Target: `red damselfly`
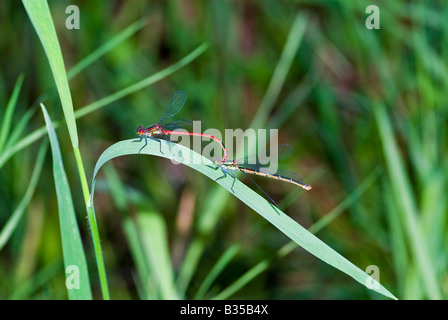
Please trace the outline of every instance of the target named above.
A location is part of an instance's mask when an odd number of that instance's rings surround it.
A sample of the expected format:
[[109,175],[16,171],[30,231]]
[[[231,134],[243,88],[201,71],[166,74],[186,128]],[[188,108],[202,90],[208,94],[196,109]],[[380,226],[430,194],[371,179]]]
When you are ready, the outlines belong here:
[[159,138],[167,140],[168,135],[180,135],[199,136],[209,138],[219,143],[223,151],[223,160],[227,159],[227,150],[221,140],[211,135],[200,133],[180,131],[175,130],[178,129],[192,126],[192,121],[188,120],[179,120],[171,122],[170,121],[182,108],[185,104],[187,97],[186,93],[182,90],[178,90],[173,95],[164,113],[157,124],[144,128],[142,126],[138,126],[136,132],[142,138],[135,142],[140,142],[145,138],[145,143],[139,151],[140,152],[147,144],[147,138],[157,140],[160,144],[160,152],[163,153],[161,150],[161,142]]

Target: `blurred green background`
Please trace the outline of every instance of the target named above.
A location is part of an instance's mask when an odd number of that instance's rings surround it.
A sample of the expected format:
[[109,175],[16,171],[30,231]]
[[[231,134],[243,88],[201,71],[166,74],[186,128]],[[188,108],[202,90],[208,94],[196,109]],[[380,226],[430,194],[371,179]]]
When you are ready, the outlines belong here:
[[[204,121],[201,127],[221,130],[252,127],[279,129],[279,142],[292,144],[295,154],[280,164],[282,169],[297,172],[314,188],[307,192],[291,185],[263,179],[255,179],[286,213],[364,271],[371,264],[379,267],[381,283],[400,299],[423,299],[446,298],[448,293],[447,208],[447,119],[448,65],[447,26],[448,4],[435,1],[169,1],[48,1],[67,70],[138,20],[146,22],[132,35],[69,80],[75,109],[91,104],[176,63],[205,42],[210,47],[190,63],[160,81],[108,105],[77,120],[80,145],[89,182],[98,156],[114,142],[135,137],[135,128],[156,123],[176,89],[183,89],[189,97],[178,118]],[[186,167],[176,166],[166,159],[129,155],[110,162],[98,177],[95,203],[111,299],[159,298],[156,280],[142,271],[144,263],[135,251],[127,221],[134,220],[144,229],[145,218],[156,219],[166,236],[180,298],[277,299],[379,299],[383,298],[299,248],[282,253],[289,243],[288,238],[208,178]],[[37,187],[8,243],[0,250],[0,298],[67,299],[51,156],[47,154]],[[20,138],[26,138],[45,124],[37,104],[43,100],[53,120],[64,119],[45,52],[20,1],[0,1],[0,117],[4,120],[6,107],[20,75],[25,76],[12,119],[12,132],[27,113],[31,115]],[[0,169],[0,231],[22,201],[30,181],[40,144],[47,139],[47,135],[8,158]],[[85,247],[94,297],[101,298],[93,250],[78,176],[67,128],[63,124],[57,132]],[[374,3],[380,8],[380,30],[370,30],[365,27],[366,7]],[[73,3],[80,7],[80,30],[67,30],[65,8]],[[205,279],[218,260],[226,263],[210,285]],[[0,158],[12,146],[0,147]]]

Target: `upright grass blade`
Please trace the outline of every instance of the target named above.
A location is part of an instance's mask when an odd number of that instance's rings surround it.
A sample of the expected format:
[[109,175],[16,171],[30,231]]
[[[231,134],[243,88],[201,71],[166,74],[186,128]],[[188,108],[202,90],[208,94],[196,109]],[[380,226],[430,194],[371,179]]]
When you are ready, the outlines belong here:
[[0,154],[1,154],[9,133],[11,127],[12,119],[19,95],[23,81],[24,76],[20,75],[17,80],[12,94],[8,103],[6,107],[4,116],[1,124],[0,135]]
[[280,128],[294,113],[298,107],[304,104],[304,102],[318,83],[320,79],[319,71],[312,69],[305,76],[297,88],[292,91],[278,108],[275,113],[269,121],[267,127],[270,128]]
[[237,291],[240,289],[269,267],[269,262],[267,259],[258,263],[244,274],[228,287],[223,290],[217,295],[212,298],[214,300],[223,300],[227,299]]
[[48,4],[45,0],[22,0],[23,4],[34,27],[40,39],[46,53],[55,81],[58,91],[66,121],[73,147],[78,147],[78,138],[72,100],[66,74],[61,50],[53,22]]
[[91,219],[93,215],[88,211],[87,204],[89,197],[88,185],[80,151],[72,100],[70,92],[62,54],[48,5],[45,0],[23,0],[24,6],[42,43],[49,62],[59,95],[73,148],[85,203],[88,214],[92,238],[94,243],[97,264],[99,272],[101,288],[105,299],[109,297],[107,285],[105,277],[105,269],[102,260],[102,255],[96,221]]
[[408,180],[395,138],[392,127],[384,106],[379,103],[373,104],[373,109],[379,132],[389,173],[393,193],[400,206],[399,212],[409,241],[411,251],[415,265],[419,270],[428,296],[432,299],[440,299],[441,297],[434,267],[435,266],[431,252],[428,248],[427,240],[423,235],[419,219],[417,206],[412,193],[410,181]]
[[150,290],[149,286],[151,273],[151,270],[149,266],[149,262],[141,241],[137,224],[132,218],[126,217],[123,222],[123,229],[126,236],[129,248],[139,277],[141,282],[142,291],[141,295],[143,299],[148,299],[151,297],[155,297]]
[[[75,111],[75,118],[78,119],[120,99],[135,92],[153,84],[167,77],[194,60],[208,48],[208,44],[204,43],[189,54],[174,64],[148,77],[113,94]],[[16,144],[7,148],[3,154],[0,154],[0,168],[15,154],[33,143],[45,135],[46,131],[45,127],[42,127],[30,133]],[[57,128],[61,125],[60,121],[54,123],[54,127]]]
[[[27,110],[21,117],[18,123],[14,125],[14,129],[12,130],[4,147],[8,152],[12,147],[16,145],[18,140],[22,137],[29,122],[32,117],[38,109],[37,105]],[[42,127],[43,130],[45,130],[45,127]]]
[[300,13],[298,13],[289,32],[288,37],[281,56],[278,62],[268,87],[267,91],[255,116],[250,126],[252,128],[258,128],[262,126],[262,124],[266,122],[267,117],[279,95],[294,58],[295,57],[308,23],[307,17]]
[[241,249],[239,245],[235,244],[227,249],[221,256],[209,273],[205,278],[194,296],[194,300],[203,299],[206,293],[209,289],[218,276],[225,268],[232,259],[238,254]]
[[104,300],[110,300],[110,295],[108,287],[106,272],[102,251],[98,227],[94,211],[92,207],[88,205],[89,201],[90,194],[87,179],[85,172],[83,163],[81,157],[80,149],[78,147],[74,147],[75,158],[79,172],[84,199],[86,205],[87,215],[89,223],[92,240],[94,246],[94,250],[102,294]]
[[87,208],[87,218],[89,222],[94,251],[96,260],[99,278],[102,294],[104,300],[110,300],[110,295],[107,280],[107,276],[103,256],[101,246],[101,244],[98,227],[95,214],[93,207],[88,205]]
[[[139,227],[137,219],[130,217],[126,214],[122,214],[123,218],[122,226],[135,266],[137,272],[138,278],[134,274],[133,278],[138,292],[141,299],[157,299],[160,290],[154,290],[155,276],[150,266],[150,262],[148,251],[144,247],[143,239],[147,239],[151,237],[151,235],[145,235]],[[128,199],[131,198],[126,189],[117,172],[114,167],[112,165],[104,167],[104,171],[109,191],[114,201],[115,206],[123,213],[126,211],[128,203]],[[150,231],[145,229],[144,232],[148,232]],[[137,201],[132,203],[139,203]]]
[[52,151],[53,165],[53,171],[58,204],[61,235],[64,261],[65,271],[74,273],[67,276],[67,287],[69,299],[92,299],[92,296],[85,254],[83,248],[71,195],[70,189],[63,164],[59,146],[56,134],[50,118],[44,106],[41,105],[47,128]]
[[75,155],[78,172],[80,176],[82,189],[86,204],[89,196],[89,192],[80,152],[74,112],[72,100],[62,54],[49,8],[47,2],[43,0],[29,1],[31,0],[22,0],[25,8],[41,41],[47,56],[58,91],[70,136]]
[[151,271],[153,272],[159,285],[160,297],[165,300],[177,299],[177,295],[174,284],[174,274],[170,256],[169,248],[167,240],[166,225],[161,216],[158,214],[150,212],[141,212],[138,217],[138,224],[140,231],[141,239],[146,256],[146,258],[149,263]]
[[33,172],[29,181],[28,187],[22,200],[12,214],[3,228],[0,233],[0,252],[16,228],[20,220],[34,193],[43,165],[48,145],[48,141],[44,141],[41,145],[37,154],[35,166]]
[[[345,273],[363,285],[374,284],[372,289],[385,296],[395,299],[397,298],[375,280],[335,251],[288,216],[286,214],[274,207],[257,193],[236,179],[233,189],[235,191],[234,195],[272,224],[279,230],[300,246],[318,258]],[[163,155],[160,151],[158,141],[150,140],[145,148],[141,150],[141,154],[155,155],[171,159],[179,162],[196,170],[214,180],[221,176],[221,172],[208,167],[213,166],[212,162],[193,151],[181,145],[176,145],[165,141],[161,141]],[[91,196],[89,204],[93,207],[94,203],[93,201],[96,176],[103,165],[108,161],[114,158],[126,155],[140,154],[141,143],[135,143],[136,139],[130,139],[119,142],[113,145],[103,152],[96,164],[93,175]],[[216,181],[232,194],[231,187],[234,180],[230,177]],[[180,159],[178,155],[179,150],[182,155]],[[177,152],[170,152],[175,149]]]

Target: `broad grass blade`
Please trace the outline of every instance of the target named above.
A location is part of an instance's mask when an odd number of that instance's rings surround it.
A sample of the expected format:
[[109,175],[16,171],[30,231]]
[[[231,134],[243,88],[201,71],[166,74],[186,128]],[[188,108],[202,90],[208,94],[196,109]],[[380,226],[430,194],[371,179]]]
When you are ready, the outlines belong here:
[[[232,193],[231,188],[234,179],[230,177],[216,181],[223,187],[250,207],[268,221],[275,227],[300,246],[315,256],[328,264],[345,273],[363,285],[389,298],[395,299],[397,298],[379,283],[362,270],[357,267],[295,221],[278,209],[274,207],[257,193],[238,180],[235,181],[234,189],[235,193]],[[212,162],[206,158],[181,145],[173,145],[169,146],[170,142],[161,141],[163,155],[160,151],[159,144],[157,141],[150,140],[145,148],[140,151],[141,146],[140,143],[135,143],[136,139],[131,139],[119,142],[113,145],[103,152],[98,160],[94,170],[92,185],[92,191],[89,205],[94,206],[93,200],[96,176],[103,165],[108,161],[121,156],[137,154],[141,154],[154,155],[171,159],[179,162],[196,170],[214,180],[221,176],[221,172],[208,167],[207,165],[212,166]],[[183,155],[181,160],[177,155],[179,149]],[[171,153],[171,149],[177,149],[176,152]]]
[[79,231],[70,189],[63,164],[58,141],[55,131],[45,107],[41,105],[45,120],[51,145],[53,162],[53,171],[58,204],[60,226],[63,252],[65,270],[68,274],[66,281],[69,299],[92,299],[92,296],[88,272],[86,259]]

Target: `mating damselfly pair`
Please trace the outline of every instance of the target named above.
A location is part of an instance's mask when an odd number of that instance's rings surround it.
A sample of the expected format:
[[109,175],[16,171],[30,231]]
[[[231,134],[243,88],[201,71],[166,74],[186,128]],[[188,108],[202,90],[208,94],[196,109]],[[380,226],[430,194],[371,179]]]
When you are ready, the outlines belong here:
[[[138,126],[136,132],[141,138],[137,141],[141,142],[144,138],[145,142],[140,151],[147,145],[147,138],[153,139],[159,142],[161,151],[161,139],[167,140],[169,135],[180,135],[199,136],[209,138],[219,143],[223,151],[223,157],[214,161],[215,170],[221,169],[224,175],[214,180],[216,181],[227,177],[228,175],[234,179],[232,184],[231,191],[234,192],[233,188],[236,178],[233,172],[242,172],[256,185],[275,206],[279,207],[248,175],[250,174],[291,183],[301,187],[306,190],[310,190],[311,186],[303,182],[302,178],[296,174],[292,172],[280,170],[275,170],[275,172],[269,172],[267,165],[260,162],[258,155],[250,155],[238,160],[227,160],[228,152],[222,141],[212,135],[192,132],[179,131],[178,129],[188,127],[192,125],[192,121],[188,120],[184,120],[170,121],[182,108],[185,104],[187,97],[185,91],[177,90],[174,94],[158,123],[145,128]],[[292,154],[293,150],[291,146],[286,144],[266,151],[271,154],[276,152],[278,161]]]

